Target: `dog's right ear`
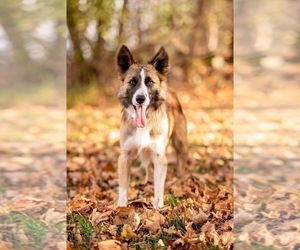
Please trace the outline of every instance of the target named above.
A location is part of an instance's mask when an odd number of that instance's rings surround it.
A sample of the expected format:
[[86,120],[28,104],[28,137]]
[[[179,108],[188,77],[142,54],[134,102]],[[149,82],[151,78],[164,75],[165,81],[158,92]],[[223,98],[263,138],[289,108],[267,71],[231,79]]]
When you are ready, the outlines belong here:
[[124,74],[129,68],[132,64],[136,63],[130,51],[127,46],[123,45],[122,45],[118,53],[117,57],[117,61],[118,69],[120,74]]

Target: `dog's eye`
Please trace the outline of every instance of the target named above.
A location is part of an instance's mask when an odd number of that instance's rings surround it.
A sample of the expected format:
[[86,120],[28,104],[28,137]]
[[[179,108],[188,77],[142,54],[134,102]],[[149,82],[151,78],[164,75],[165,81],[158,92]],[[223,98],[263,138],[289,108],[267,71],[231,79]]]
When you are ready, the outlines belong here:
[[147,80],[145,81],[147,86],[149,87],[153,86],[154,82],[152,79],[148,78],[149,79],[145,79]]
[[132,86],[136,85],[136,83],[135,79],[131,79],[129,82],[129,84],[134,85]]

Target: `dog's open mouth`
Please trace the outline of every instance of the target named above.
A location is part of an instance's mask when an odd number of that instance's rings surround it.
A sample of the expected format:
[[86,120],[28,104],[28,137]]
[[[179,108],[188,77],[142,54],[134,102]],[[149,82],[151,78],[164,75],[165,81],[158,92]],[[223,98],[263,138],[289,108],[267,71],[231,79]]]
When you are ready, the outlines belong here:
[[142,105],[136,105],[138,106],[133,106],[135,110],[136,115],[135,118],[134,123],[135,121],[135,126],[139,128],[143,128],[145,127],[147,123],[146,112],[146,107]]

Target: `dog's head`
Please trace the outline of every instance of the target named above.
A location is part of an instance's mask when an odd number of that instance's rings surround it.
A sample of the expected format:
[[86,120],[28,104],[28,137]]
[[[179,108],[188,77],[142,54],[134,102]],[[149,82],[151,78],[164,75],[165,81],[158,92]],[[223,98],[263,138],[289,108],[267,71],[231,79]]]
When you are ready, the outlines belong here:
[[166,101],[167,95],[167,87],[166,80],[169,69],[169,62],[168,55],[165,49],[161,47],[153,58],[146,64],[138,64],[134,59],[129,49],[124,44],[120,49],[117,56],[117,61],[119,76],[122,82],[118,95],[119,100],[127,112],[134,120],[135,126],[141,128],[145,127],[147,123],[147,113],[150,108],[156,109]]

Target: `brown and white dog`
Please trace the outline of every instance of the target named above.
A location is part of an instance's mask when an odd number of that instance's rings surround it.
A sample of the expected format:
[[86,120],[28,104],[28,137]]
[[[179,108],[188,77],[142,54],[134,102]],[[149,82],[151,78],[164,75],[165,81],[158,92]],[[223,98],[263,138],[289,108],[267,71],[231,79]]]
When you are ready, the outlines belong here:
[[176,151],[178,163],[178,172],[179,176],[183,175],[188,152],[186,120],[175,92],[167,87],[167,77],[169,69],[169,60],[168,55],[165,49],[161,47],[155,56],[146,64],[140,64],[135,61],[131,53],[124,44],[120,49],[117,56],[117,61],[119,77],[122,82],[118,94],[118,98],[123,107],[122,119],[120,127],[120,137],[121,153],[118,160],[119,188],[118,206],[126,206],[128,201],[128,191],[130,179],[130,168],[133,161],[139,157],[141,164],[146,170],[146,184],[148,181],[148,168],[152,163],[154,167],[154,207],[159,208],[163,207],[164,186],[167,170],[167,164],[166,151],[170,138]]

